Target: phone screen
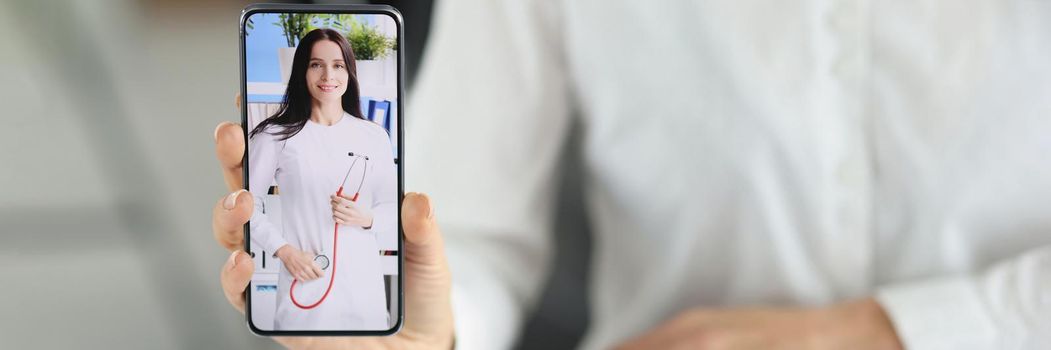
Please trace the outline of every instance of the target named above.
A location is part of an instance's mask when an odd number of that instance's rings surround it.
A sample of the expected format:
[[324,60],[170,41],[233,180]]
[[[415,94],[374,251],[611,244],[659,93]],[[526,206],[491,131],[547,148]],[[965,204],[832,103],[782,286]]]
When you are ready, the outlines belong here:
[[245,183],[254,200],[254,211],[245,229],[246,245],[255,262],[255,271],[246,294],[250,329],[265,335],[356,334],[393,334],[401,322],[401,245],[400,204],[403,193],[400,150],[401,122],[401,19],[393,8],[380,6],[283,6],[275,7],[256,6],[247,8],[241,18],[242,96],[242,122],[246,136]]

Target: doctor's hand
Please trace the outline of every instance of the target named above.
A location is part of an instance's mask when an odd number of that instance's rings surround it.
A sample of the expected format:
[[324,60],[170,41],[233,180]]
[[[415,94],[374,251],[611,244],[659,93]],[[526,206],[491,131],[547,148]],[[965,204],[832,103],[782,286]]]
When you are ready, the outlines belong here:
[[[426,195],[418,193],[406,193],[402,205],[402,223],[404,231],[404,260],[403,265],[405,318],[402,329],[395,336],[381,337],[274,337],[276,341],[289,348],[333,349],[451,349],[453,345],[453,322],[450,295],[451,278],[445,256],[443,238],[435,219],[432,203]],[[242,250],[244,242],[243,226],[251,216],[253,209],[252,196],[242,190],[242,160],[245,144],[240,125],[222,122],[215,130],[216,150],[224,178],[231,194],[221,197],[213,210],[213,233],[219,244],[232,252],[221,270],[220,281],[226,297],[233,307],[243,313],[245,306],[245,290],[254,271],[253,259]]]
[[320,267],[313,262],[313,257],[306,253],[288,244],[278,248],[274,255],[279,258],[284,266],[295,279],[302,281],[310,281],[321,277],[323,273]]
[[642,335],[619,346],[617,350],[650,349],[828,349],[895,350],[903,349],[890,321],[880,305],[871,298],[819,308],[698,309],[687,311]]
[[332,194],[330,198],[333,214],[333,218],[337,224],[358,226],[367,229],[371,228],[373,223],[373,217],[372,213],[356,203],[352,201],[353,195],[349,196],[345,194],[341,195]]

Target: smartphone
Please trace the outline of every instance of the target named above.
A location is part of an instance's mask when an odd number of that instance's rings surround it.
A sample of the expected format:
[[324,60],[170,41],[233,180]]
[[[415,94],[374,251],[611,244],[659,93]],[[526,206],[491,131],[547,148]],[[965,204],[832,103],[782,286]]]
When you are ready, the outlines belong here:
[[401,203],[403,195],[402,117],[403,113],[403,21],[398,11],[386,5],[279,5],[246,6],[240,18],[240,53],[242,124],[246,142],[243,180],[254,201],[254,210],[245,228],[245,248],[254,259],[255,271],[246,292],[246,319],[252,332],[262,335],[389,335],[397,332],[403,320]]

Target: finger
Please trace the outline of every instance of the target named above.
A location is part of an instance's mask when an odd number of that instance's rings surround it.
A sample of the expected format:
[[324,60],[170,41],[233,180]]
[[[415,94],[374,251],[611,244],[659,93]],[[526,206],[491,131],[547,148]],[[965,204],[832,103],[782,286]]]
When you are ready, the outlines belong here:
[[669,348],[669,344],[663,344],[663,339],[650,334],[645,334],[618,345],[613,349],[618,350],[639,350],[646,349]]
[[249,282],[254,271],[254,264],[250,256],[243,251],[237,250],[232,253],[222,269],[220,275],[221,285],[227,299],[234,308],[243,313],[245,305],[245,299],[244,292]]
[[305,277],[306,275],[307,280],[312,280],[316,279],[320,277],[320,274],[315,270],[315,266],[311,262],[310,264],[306,266],[305,265],[303,270]]
[[708,338],[710,342],[716,343],[722,340],[715,337],[719,335],[705,329],[706,321],[706,313],[693,310],[681,313],[668,320],[666,320],[655,327],[618,346],[617,350],[643,349],[666,348],[673,348],[673,345],[680,341],[684,342],[694,336],[701,335]]
[[356,206],[356,203],[349,198],[351,197],[346,197],[346,195],[344,195],[340,197],[337,197],[337,200],[340,205],[344,207],[353,208]]
[[292,275],[297,279],[302,281],[306,281],[309,280],[309,276],[307,274],[301,266],[296,265],[293,270]]
[[354,193],[341,193],[343,194],[339,194],[338,197],[345,200],[351,203],[354,196]]
[[338,211],[333,214],[338,218],[346,222],[359,222],[364,221],[364,215],[360,212],[352,209],[348,209],[350,210]]
[[312,280],[317,279],[321,275],[316,271],[320,271],[316,267],[313,260],[313,256],[304,252],[304,253],[299,261],[300,267],[304,276],[305,276],[307,280]]
[[245,142],[244,133],[239,124],[228,122],[222,122],[215,128],[214,135],[216,146],[216,154],[221,166],[224,179],[230,191],[243,188],[243,175],[242,171],[243,161],[245,154]]
[[440,233],[434,219],[434,211],[429,198],[426,194],[412,192],[405,195],[403,202],[402,213],[403,226],[407,242],[417,248],[416,253],[429,255],[433,255],[442,251],[438,250],[441,241]]
[[414,330],[418,329],[429,334],[452,334],[452,323],[450,297],[451,280],[445,256],[442,237],[435,219],[434,210],[428,197],[419,193],[407,193],[403,200],[402,213],[402,223],[405,236],[405,252],[403,270],[405,274],[406,310],[419,310],[406,315],[406,327]]
[[322,269],[320,267],[315,264],[311,264],[311,266],[312,270],[317,278],[318,278],[322,277],[324,273]]
[[[315,278],[315,277],[312,271],[309,266],[304,264],[298,267],[301,275],[303,279],[307,281],[312,280]],[[301,264],[304,262],[300,262]]]
[[349,210],[345,207],[340,205],[337,205],[332,208],[334,214],[337,213],[339,213],[348,214]]
[[253,211],[254,203],[251,194],[242,189],[233,192],[219,199],[213,210],[213,234],[216,240],[220,245],[229,250],[235,250],[242,249],[244,241],[243,227],[248,221]]
[[340,211],[336,211],[332,214],[337,220],[341,220],[345,222],[350,222],[355,217],[348,213]]
[[355,210],[356,208],[354,202],[336,197],[331,203],[334,210],[340,210],[344,211],[351,210]]

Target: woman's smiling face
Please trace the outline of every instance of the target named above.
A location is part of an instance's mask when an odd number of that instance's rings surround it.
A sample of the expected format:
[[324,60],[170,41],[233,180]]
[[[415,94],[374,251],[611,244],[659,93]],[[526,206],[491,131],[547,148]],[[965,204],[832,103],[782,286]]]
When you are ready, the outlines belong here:
[[313,46],[307,68],[306,79],[308,89],[313,99],[322,102],[340,102],[343,95],[346,91],[346,84],[349,78],[349,72],[342,52],[339,45],[329,40],[320,40]]

